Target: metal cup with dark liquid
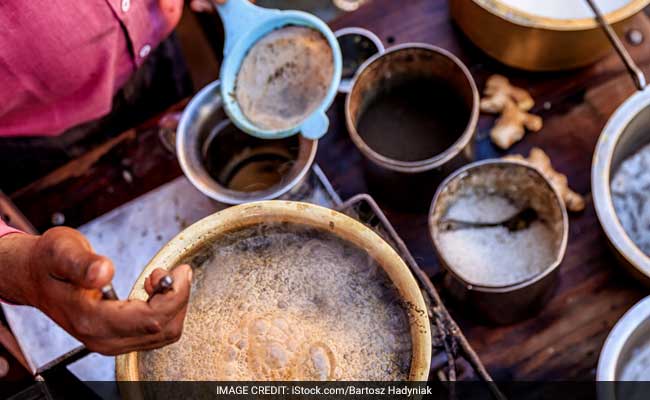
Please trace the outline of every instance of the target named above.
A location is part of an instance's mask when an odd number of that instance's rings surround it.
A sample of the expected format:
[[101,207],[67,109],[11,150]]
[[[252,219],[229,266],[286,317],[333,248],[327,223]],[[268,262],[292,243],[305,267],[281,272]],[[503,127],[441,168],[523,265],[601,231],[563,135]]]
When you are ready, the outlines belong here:
[[346,101],[346,122],[351,139],[366,159],[366,176],[371,193],[399,207],[405,195],[409,197],[409,205],[416,204],[424,209],[433,195],[437,184],[452,171],[473,159],[474,136],[477,124],[479,95],[474,81],[466,67],[452,54],[445,50],[426,44],[404,44],[389,49],[382,54],[377,54],[364,63],[358,72]]
[[269,190],[275,186],[280,185],[288,178],[298,156],[300,143],[299,138],[294,136],[276,140],[265,140],[243,134],[229,121],[224,121],[213,130],[203,144],[202,151],[206,169],[213,178],[227,189],[240,192],[251,193]]

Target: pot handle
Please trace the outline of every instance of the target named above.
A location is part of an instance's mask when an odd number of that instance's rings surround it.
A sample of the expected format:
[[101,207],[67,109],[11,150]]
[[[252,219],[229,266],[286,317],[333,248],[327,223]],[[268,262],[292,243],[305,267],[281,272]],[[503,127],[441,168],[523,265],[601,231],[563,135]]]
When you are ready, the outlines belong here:
[[606,20],[594,0],[585,0],[594,13],[596,20],[608,38],[610,42],[625,65],[636,87],[639,91],[643,91],[646,86],[646,81],[645,76],[641,70],[634,61],[624,46],[611,26]]
[[158,123],[158,135],[161,142],[166,149],[173,154],[176,155],[176,137],[178,126],[183,112],[171,112],[161,117]]

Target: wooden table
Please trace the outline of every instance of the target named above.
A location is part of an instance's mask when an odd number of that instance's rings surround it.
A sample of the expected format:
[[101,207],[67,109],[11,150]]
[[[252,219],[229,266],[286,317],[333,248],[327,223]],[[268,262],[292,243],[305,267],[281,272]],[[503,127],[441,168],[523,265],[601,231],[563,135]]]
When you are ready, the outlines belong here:
[[[564,73],[527,73],[509,69],[489,59],[465,39],[449,19],[446,0],[374,0],[368,5],[333,22],[332,27],[359,26],[373,30],[387,45],[415,41],[431,43],[452,51],[468,65],[481,89],[488,75],[499,72],[509,77],[516,83],[529,89],[537,102],[534,112],[544,117],[545,125],[541,132],[530,134],[510,152],[527,154],[531,147],[538,146],[548,153],[558,169],[567,174],[572,186],[587,197],[587,208],[583,213],[571,215],[568,251],[560,270],[560,282],[554,297],[538,316],[510,326],[496,327],[483,325],[463,313],[462,307],[451,305],[451,312],[495,379],[555,379],[592,380],[602,344],[612,326],[626,310],[647,294],[648,290],[626,275],[612,257],[596,217],[590,195],[590,164],[596,141],[608,118],[634,89],[620,62],[613,54],[590,68]],[[53,213],[62,213],[68,226],[78,226],[180,175],[180,170],[173,156],[159,144],[155,120],[147,124],[127,132],[42,179],[12,194],[12,198],[39,230],[44,230],[51,226]],[[318,161],[343,198],[366,191],[361,156],[348,138],[343,117],[343,97],[339,97],[330,111],[331,124],[330,133],[321,141]],[[428,238],[426,213],[419,211],[399,211],[384,207],[389,217],[424,269],[439,283],[439,267]],[[479,123],[479,159],[504,155],[490,144],[487,135],[494,117],[482,116]],[[650,45],[646,42],[630,49],[634,58],[650,73]],[[642,13],[634,18],[632,25],[650,39],[650,20]]]

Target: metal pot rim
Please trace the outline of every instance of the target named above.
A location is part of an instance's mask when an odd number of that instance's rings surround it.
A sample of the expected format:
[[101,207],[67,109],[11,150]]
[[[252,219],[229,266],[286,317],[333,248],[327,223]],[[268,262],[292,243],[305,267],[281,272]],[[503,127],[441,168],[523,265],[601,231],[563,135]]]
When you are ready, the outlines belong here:
[[[362,64],[353,79],[350,90],[346,97],[345,106],[345,117],[349,135],[353,142],[360,151],[373,162],[388,169],[404,173],[417,173],[433,169],[443,165],[463,151],[467,144],[471,141],[478,122],[479,108],[479,93],[475,82],[469,70],[453,53],[436,46],[424,43],[411,42],[390,47],[383,52],[375,54]],[[415,161],[402,161],[389,158],[378,153],[365,143],[357,131],[352,121],[352,117],[349,112],[351,95],[359,78],[369,66],[383,56],[410,48],[422,49],[437,53],[451,60],[461,71],[465,76],[472,92],[472,105],[469,117],[465,129],[453,144],[442,152],[428,159]]]
[[[523,11],[505,4],[497,0],[471,0],[476,4],[492,14],[512,23],[528,27],[550,30],[563,31],[575,31],[597,29],[598,26],[594,18],[566,19],[551,18],[537,15]],[[650,0],[632,0],[624,6],[609,13],[605,17],[609,23],[613,24],[626,19],[634,15],[650,4]]]
[[600,136],[595,149],[592,162],[591,181],[594,205],[598,219],[609,241],[624,258],[630,264],[638,271],[646,277],[650,278],[650,257],[641,251],[630,238],[620,222],[614,208],[611,195],[611,165],[615,150],[621,136],[631,121],[645,109],[650,107],[650,87],[634,94],[621,105],[610,118]]
[[451,181],[477,167],[488,165],[511,165],[524,167],[529,170],[534,172],[546,182],[547,186],[554,194],[562,215],[562,236],[560,246],[558,250],[556,260],[548,266],[541,272],[525,280],[509,285],[487,285],[472,283],[463,278],[459,275],[451,268],[445,268],[452,276],[470,290],[491,293],[505,293],[515,291],[529,286],[545,278],[556,270],[560,265],[565,255],[568,243],[569,223],[567,211],[563,201],[559,193],[543,175],[536,168],[525,162],[516,160],[487,159],[485,160],[477,161],[460,168],[446,178],[438,187],[432,201],[428,216],[429,235],[435,250],[438,255],[443,261],[443,265],[449,265],[442,252],[438,250],[437,241],[434,234],[434,227],[433,217],[434,211],[440,196]]
[[[176,138],[176,154],[183,173],[194,186],[205,195],[219,202],[231,205],[236,205],[254,201],[268,200],[277,198],[287,193],[303,179],[309,171],[315,159],[318,147],[318,141],[304,138],[301,134],[299,138],[301,143],[307,141],[310,145],[309,153],[305,163],[295,177],[273,188],[260,192],[260,197],[244,197],[236,196],[237,192],[224,187],[213,179],[208,185],[195,172],[188,160],[188,148],[185,138],[192,122],[190,119],[191,111],[199,108],[210,101],[221,101],[220,92],[220,80],[215,80],[201,89],[190,101],[183,112],[179,123]],[[219,188],[218,192],[215,188]]]
[[[616,374],[620,357],[624,347],[630,337],[638,327],[647,322],[650,317],[650,295],[637,303],[624,314],[618,321],[608,335],[606,339],[600,354],[597,366],[596,377],[596,381],[618,381]],[[602,388],[606,390],[614,390],[611,385]],[[610,399],[615,399],[616,397],[604,397]]]
[[[144,279],[156,268],[170,269],[215,237],[229,231],[265,222],[284,222],[305,225],[331,232],[342,240],[347,241],[364,250],[384,269],[402,297],[411,302],[419,311],[413,312],[409,319],[412,344],[412,352],[409,379],[416,381],[425,381],[428,377],[431,360],[431,328],[426,305],[419,286],[408,266],[396,250],[374,231],[362,223],[338,211],[308,203],[291,201],[272,200],[251,203],[230,207],[202,219],[182,231],[165,245],[161,249],[144,268],[135,283],[128,298],[145,300],[148,296],[144,289]],[[137,352],[116,356],[116,373],[118,381],[128,381],[139,380],[139,371]],[[124,397],[134,399],[139,397],[128,390]]]

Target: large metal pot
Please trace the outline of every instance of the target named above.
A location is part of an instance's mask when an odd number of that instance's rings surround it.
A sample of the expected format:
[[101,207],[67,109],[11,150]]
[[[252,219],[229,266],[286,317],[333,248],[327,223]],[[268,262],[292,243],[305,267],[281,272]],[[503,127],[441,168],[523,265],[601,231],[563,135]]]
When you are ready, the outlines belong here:
[[[146,300],[147,296],[143,286],[145,278],[156,268],[170,269],[197,252],[213,239],[230,231],[262,223],[279,222],[306,226],[328,231],[348,242],[366,251],[385,271],[397,289],[403,300],[414,306],[415,312],[409,312],[410,329],[412,340],[412,355],[409,379],[416,381],[427,381],[431,357],[431,333],[424,300],[415,279],[402,259],[391,246],[373,231],[361,223],[341,213],[315,205],[305,203],[282,201],[265,201],[232,207],[207,217],[184,230],[162,248],[144,269],[135,284],[128,298]],[[138,381],[140,377],[137,352],[129,354],[118,356],[116,360],[116,375],[118,381]],[[140,398],[139,392],[133,385],[126,385],[126,398]]]
[[632,241],[621,224],[613,206],[611,187],[612,178],[624,160],[650,142],[650,134],[647,128],[650,123],[650,90],[646,85],[646,80],[644,74],[634,62],[604,19],[599,14],[598,19],[625,64],[638,90],[618,108],[608,122],[600,136],[593,156],[591,176],[592,192],[596,213],[611,246],[622,265],[634,276],[646,284],[650,286],[650,257],[642,252]]
[[623,161],[650,142],[650,133],[648,129],[650,122],[650,89],[647,88],[636,93],[618,108],[605,127],[600,137],[594,154],[592,166],[592,188],[594,203],[598,218],[607,237],[619,260],[624,267],[637,278],[650,285],[650,258],[639,249],[629,237],[618,219],[612,202],[611,183],[612,178]]
[[[533,15],[512,7],[499,0],[450,0],[450,10],[453,18],[469,38],[473,42],[489,55],[507,65],[527,70],[542,71],[571,69],[591,64],[606,55],[612,48],[593,18],[575,19],[560,19]],[[606,15],[607,21],[613,24],[618,29],[622,29],[628,20],[648,4],[650,0],[630,0],[622,7]]]
[[[650,334],[650,297],[646,297],[631,308],[616,324],[608,336],[600,353],[596,374],[596,381],[611,382],[607,384],[598,384],[598,398],[605,400],[623,399],[628,397],[621,396],[621,388],[616,385],[621,384],[631,389],[636,388],[629,382],[622,382],[621,373],[634,354],[640,348],[647,345]],[[642,394],[646,395],[647,386],[639,385],[636,389],[640,389]],[[640,396],[635,398],[644,398]]]

